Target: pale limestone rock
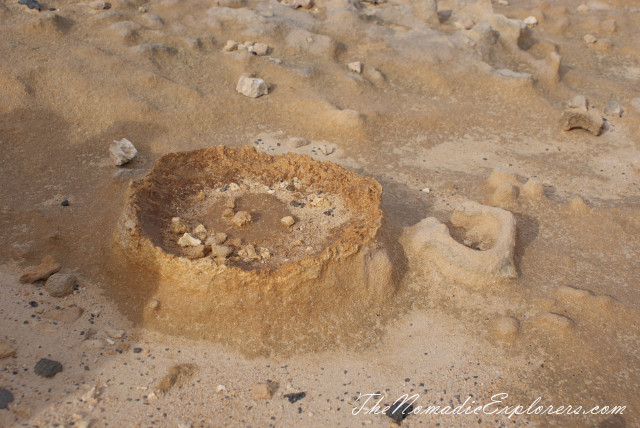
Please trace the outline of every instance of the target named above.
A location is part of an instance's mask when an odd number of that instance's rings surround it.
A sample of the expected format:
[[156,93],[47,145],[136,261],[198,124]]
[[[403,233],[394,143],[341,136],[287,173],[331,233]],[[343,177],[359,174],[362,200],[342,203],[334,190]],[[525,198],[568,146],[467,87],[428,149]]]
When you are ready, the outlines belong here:
[[281,223],[286,226],[289,227],[296,223],[295,222],[294,218],[290,216],[286,216],[281,219]]
[[111,143],[109,148],[110,156],[112,160],[116,166],[121,166],[127,163],[137,156],[138,152],[137,150],[131,142],[125,138],[119,140],[115,140]]
[[239,93],[251,98],[257,98],[263,95],[268,94],[268,87],[265,81],[261,79],[257,78],[253,78],[242,76],[238,82],[236,89]]
[[196,246],[201,245],[201,240],[193,237],[193,236],[188,233],[184,233],[182,237],[178,240],[178,244],[182,247]]

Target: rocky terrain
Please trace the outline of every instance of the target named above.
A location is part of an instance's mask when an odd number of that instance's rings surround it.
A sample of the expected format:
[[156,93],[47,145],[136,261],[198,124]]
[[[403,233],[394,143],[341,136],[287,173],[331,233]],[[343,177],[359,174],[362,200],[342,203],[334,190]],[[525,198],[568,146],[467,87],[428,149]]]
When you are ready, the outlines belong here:
[[[640,287],[640,210],[640,5],[634,0],[531,1],[527,0],[282,0],[137,0],[131,1],[11,0],[0,3],[0,396],[0,426],[169,426],[192,427],[233,426],[588,426],[611,427],[640,426]],[[116,235],[131,181],[144,178],[164,154],[221,145],[238,148],[247,145],[269,155],[292,153],[335,164],[381,184],[382,233],[398,274],[393,294],[368,315],[336,335],[310,329],[301,349],[225,323],[223,335],[195,333],[187,324],[166,329],[144,317],[149,309],[161,314],[162,303],[144,293],[159,280],[117,252]],[[387,406],[403,394],[419,393],[421,405],[459,405],[469,398],[485,405],[497,393],[509,393],[505,405],[528,405],[539,397],[550,406],[626,406],[622,415],[408,415],[404,420],[364,411],[354,415],[362,394],[381,393]],[[268,260],[259,245],[239,251],[244,243],[222,257],[246,267]],[[204,229],[232,234],[257,218],[247,206],[226,207],[246,214]],[[295,206],[287,212],[274,210],[274,227],[287,232],[284,217],[312,222]],[[196,240],[196,222],[180,235],[168,232],[176,254],[186,250],[176,241],[187,233]],[[229,337],[257,337],[256,353]],[[302,330],[307,320],[293,310],[289,327]],[[267,310],[248,312],[254,321]],[[286,249],[281,234],[271,240]],[[328,311],[340,313],[339,300]],[[293,240],[323,238],[315,234]],[[170,229],[172,214],[162,226]]]

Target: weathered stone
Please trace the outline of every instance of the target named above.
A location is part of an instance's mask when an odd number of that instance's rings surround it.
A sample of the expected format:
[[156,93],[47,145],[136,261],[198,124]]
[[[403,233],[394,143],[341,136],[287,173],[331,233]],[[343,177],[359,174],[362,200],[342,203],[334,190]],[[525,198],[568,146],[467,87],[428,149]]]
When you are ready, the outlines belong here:
[[228,40],[223,48],[223,51],[227,52],[231,52],[236,50],[238,47],[238,43],[233,40]]
[[578,95],[574,97],[566,104],[570,108],[575,108],[580,109],[586,111],[588,110],[588,101],[585,97],[581,95]]
[[624,111],[623,107],[616,101],[611,99],[605,107],[604,111],[606,115],[621,117]]
[[121,166],[127,163],[133,159],[138,154],[137,150],[131,142],[125,138],[119,140],[115,140],[111,143],[109,148],[110,156],[112,160],[116,166]]
[[72,293],[74,289],[77,284],[77,277],[73,274],[68,274],[56,273],[49,277],[45,284],[44,289],[53,297],[63,297],[68,295]]
[[55,261],[51,256],[47,255],[42,259],[41,263],[37,266],[33,266],[26,269],[25,270],[20,278],[20,283],[33,283],[40,280],[46,280],[47,278],[61,269],[61,265]]
[[3,341],[0,341],[0,359],[2,359],[10,357],[14,355],[16,351],[14,347],[8,343]]
[[560,119],[561,124],[563,131],[568,131],[576,128],[580,128],[588,131],[596,136],[600,135],[601,129],[604,124],[604,120],[598,111],[593,109],[586,111],[576,108],[569,108],[564,111]]
[[196,246],[201,245],[202,241],[199,239],[195,238],[188,233],[184,233],[182,237],[178,240],[178,244],[182,247]]
[[8,389],[0,388],[0,409],[7,409],[8,405],[9,404],[14,401],[14,397],[12,393]]
[[261,79],[257,78],[253,78],[242,76],[238,82],[236,89],[241,94],[251,98],[257,98],[263,95],[268,94],[268,87],[265,81]]
[[244,211],[238,211],[233,217],[231,221],[235,225],[239,227],[242,227],[247,225],[251,223],[252,221],[251,215],[248,212]]
[[173,217],[171,220],[171,224],[170,229],[171,233],[178,234],[184,234],[189,232],[189,229],[187,225],[183,223],[180,217]]
[[361,74],[363,70],[363,66],[361,62],[357,61],[356,62],[352,62],[348,64],[348,68],[349,70],[359,74]]
[[292,226],[295,222],[295,220],[290,216],[286,216],[281,219],[281,223],[286,226],[288,227]]
[[58,373],[63,371],[63,367],[61,363],[56,361],[45,358],[41,358],[36,364],[34,368],[34,373],[39,376],[47,378],[52,378]]
[[233,250],[231,247],[227,246],[223,246],[215,244],[211,245],[211,257],[216,258],[224,259],[228,257],[232,254]]

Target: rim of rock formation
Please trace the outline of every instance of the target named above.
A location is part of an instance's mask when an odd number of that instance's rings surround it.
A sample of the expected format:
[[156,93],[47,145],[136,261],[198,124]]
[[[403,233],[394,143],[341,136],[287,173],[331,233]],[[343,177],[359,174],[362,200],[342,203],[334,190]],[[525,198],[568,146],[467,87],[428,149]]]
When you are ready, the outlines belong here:
[[[314,161],[310,157],[291,153],[274,157],[248,146],[239,149],[218,146],[191,151],[164,155],[144,178],[131,183],[115,236],[116,243],[135,271],[146,271],[147,285],[137,297],[144,323],[161,331],[234,343],[248,353],[272,353],[314,350],[339,340],[342,328],[346,335],[354,321],[378,310],[395,290],[392,262],[380,238],[383,215],[380,207],[382,188],[374,179],[360,176],[333,163]],[[287,210],[306,225],[305,236],[309,236],[310,228],[316,223],[311,240],[315,245],[304,248],[309,253],[290,257],[279,256],[278,251],[290,251],[294,245],[293,240],[279,239],[278,235],[294,233],[285,225],[277,225],[280,229],[262,242],[281,243],[270,257],[254,260],[237,256],[253,238],[250,233],[229,246],[233,254],[228,258],[201,254],[195,257],[183,254],[167,243],[167,239],[179,239],[166,232],[175,218],[182,215],[194,225],[193,216],[201,215],[196,223],[208,221],[203,218],[225,205],[233,192],[241,199],[250,195],[263,195],[269,211]],[[316,207],[315,215],[303,213],[315,209],[303,203],[287,204],[287,197],[313,204],[321,197],[332,207]],[[277,227],[267,221],[270,213],[257,213],[258,221],[252,226],[255,233],[261,228]],[[243,227],[231,224],[227,226],[231,234],[242,232]],[[208,211],[193,208],[199,203],[218,207]],[[321,221],[330,228],[323,231]]]

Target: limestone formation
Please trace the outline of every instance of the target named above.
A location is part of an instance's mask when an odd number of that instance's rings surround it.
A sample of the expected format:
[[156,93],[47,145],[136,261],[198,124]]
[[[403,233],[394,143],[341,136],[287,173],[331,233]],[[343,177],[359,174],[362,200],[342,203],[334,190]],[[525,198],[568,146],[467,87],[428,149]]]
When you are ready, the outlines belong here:
[[514,216],[508,211],[494,207],[485,206],[473,201],[465,201],[452,215],[451,222],[454,227],[464,229],[467,245],[464,245],[453,238],[447,226],[432,216],[427,218],[407,230],[403,238],[405,249],[415,257],[427,261],[433,259],[443,275],[455,277],[465,280],[515,278],[517,273],[514,261],[514,254],[516,234],[516,222]]
[[560,120],[563,131],[568,131],[573,129],[580,128],[588,131],[596,136],[600,135],[601,130],[604,124],[603,118],[597,110],[593,109],[586,111],[580,108],[568,108],[563,113]]
[[[333,163],[313,161],[310,157],[290,153],[273,157],[249,147],[236,149],[219,146],[189,152],[168,154],[159,159],[149,174],[131,184],[115,238],[123,257],[139,269],[150,272],[154,278],[153,294],[140,300],[144,323],[169,332],[193,335],[235,344],[249,354],[269,352],[276,347],[282,352],[303,352],[319,345],[317,333],[335,335],[354,327],[354,320],[367,321],[373,312],[384,307],[395,290],[395,259],[387,249],[392,245],[382,236],[381,186],[371,178],[362,177]],[[211,250],[211,256],[193,259],[184,256],[173,235],[166,226],[171,218],[189,211],[191,204],[210,204],[214,212],[222,212],[226,201],[237,196],[240,212],[259,198],[262,205],[271,204],[268,212],[258,208],[251,224],[239,228],[217,215],[206,217],[219,226],[204,224],[209,231],[227,227],[232,236],[223,247],[208,237],[206,250]],[[298,201],[306,201],[321,189],[323,198],[333,200],[334,218],[322,213],[328,209],[318,206],[292,207],[291,192],[282,187],[286,199],[281,201],[265,190],[253,190],[274,188],[276,183],[297,183]],[[280,222],[283,216],[280,212],[297,212],[304,217],[305,231],[284,230]],[[205,202],[195,201],[195,197],[203,188],[218,189],[208,193]],[[294,232],[306,235],[305,242],[299,246],[291,245]],[[339,233],[333,232],[322,224],[327,221],[339,222]],[[268,240],[282,236],[284,246],[271,247]],[[151,309],[144,303],[152,299],[163,302],[159,308]],[[205,220],[186,217],[185,221],[197,224]],[[291,252],[283,259],[282,251]]]

